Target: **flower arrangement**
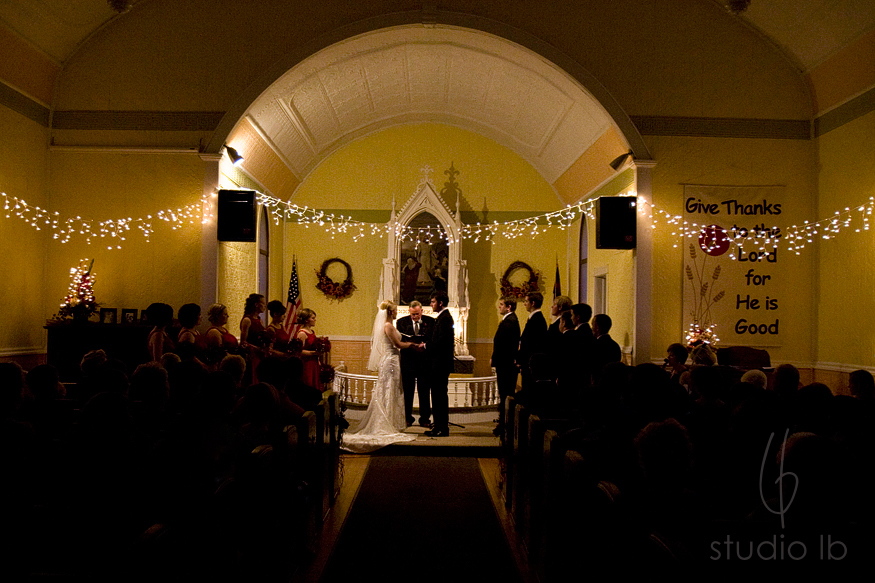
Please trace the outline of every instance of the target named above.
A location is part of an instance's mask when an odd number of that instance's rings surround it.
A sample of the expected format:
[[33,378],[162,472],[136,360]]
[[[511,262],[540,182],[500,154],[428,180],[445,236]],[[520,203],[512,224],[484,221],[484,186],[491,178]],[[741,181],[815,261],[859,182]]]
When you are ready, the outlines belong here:
[[[318,289],[330,299],[341,301],[346,298],[350,297],[357,288],[353,283],[351,266],[344,260],[337,258],[333,258],[324,261],[320,269],[316,272],[318,280],[316,287]],[[341,282],[334,282],[327,274],[328,269],[332,263],[341,263],[346,269],[346,278]]]
[[67,295],[54,319],[61,320],[71,318],[75,321],[87,321],[89,317],[98,311],[100,305],[94,300],[93,287],[95,277],[92,271],[94,259],[89,264],[87,259],[82,259],[78,266],[70,269],[71,280]]
[[[528,293],[538,291],[539,287],[539,273],[531,268],[529,265],[521,261],[514,261],[506,270],[499,283],[502,297],[525,297]],[[515,286],[510,280],[511,275],[516,271],[521,269],[525,270],[528,275],[527,279],[518,286]]]
[[690,349],[700,345],[705,344],[715,347],[719,341],[715,331],[716,326],[711,324],[704,328],[700,327],[698,323],[692,323],[687,333],[686,338],[687,347]]

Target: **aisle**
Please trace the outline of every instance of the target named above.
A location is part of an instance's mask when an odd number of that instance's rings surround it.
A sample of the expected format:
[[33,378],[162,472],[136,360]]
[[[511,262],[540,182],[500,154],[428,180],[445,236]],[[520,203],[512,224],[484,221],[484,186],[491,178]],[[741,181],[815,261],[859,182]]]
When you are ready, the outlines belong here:
[[371,461],[352,509],[322,577],[323,582],[348,581],[364,578],[369,581],[455,581],[459,582],[496,580],[505,583],[518,583],[520,578],[485,486],[477,460],[473,458],[415,457],[374,457]]

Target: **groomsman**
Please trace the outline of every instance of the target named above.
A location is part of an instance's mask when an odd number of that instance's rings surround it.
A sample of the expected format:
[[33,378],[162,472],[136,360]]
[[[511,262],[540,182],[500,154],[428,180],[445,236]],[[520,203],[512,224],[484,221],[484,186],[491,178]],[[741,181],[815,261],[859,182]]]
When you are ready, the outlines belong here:
[[[428,353],[412,347],[400,351],[400,363],[405,402],[405,413],[408,427],[414,423],[413,408],[414,395],[418,393],[419,401],[419,425],[425,427],[431,427],[430,386],[431,373]],[[426,342],[431,338],[435,323],[434,318],[422,315],[422,306],[420,302],[414,300],[409,303],[409,315],[398,319],[395,326],[403,336],[403,340],[418,343]]]
[[518,319],[515,313],[516,307],[516,298],[501,298],[499,302],[499,313],[502,318],[494,337],[491,365],[496,370],[497,384],[500,399],[499,406],[499,423],[493,434],[498,435],[504,434],[505,421],[504,417],[505,409],[505,399],[515,393],[518,375],[516,363],[520,337],[520,328]]
[[593,369],[593,381],[595,385],[600,378],[606,364],[622,361],[622,352],[620,347],[617,342],[610,337],[609,332],[612,326],[612,320],[607,314],[596,314],[592,320],[592,331],[595,338],[594,344]]
[[522,378],[522,388],[525,389],[532,381],[529,365],[529,361],[533,353],[546,353],[547,326],[546,321],[541,311],[544,296],[539,292],[529,292],[526,297],[524,305],[528,314],[527,321],[520,338],[520,345],[517,357],[517,362]]
[[430,360],[432,375],[431,395],[432,411],[434,423],[433,429],[424,433],[428,436],[440,437],[449,435],[448,392],[448,379],[454,368],[454,355],[455,345],[454,320],[447,309],[448,297],[446,291],[435,291],[431,296],[431,306],[435,314],[435,324],[431,339],[426,344],[426,350]]

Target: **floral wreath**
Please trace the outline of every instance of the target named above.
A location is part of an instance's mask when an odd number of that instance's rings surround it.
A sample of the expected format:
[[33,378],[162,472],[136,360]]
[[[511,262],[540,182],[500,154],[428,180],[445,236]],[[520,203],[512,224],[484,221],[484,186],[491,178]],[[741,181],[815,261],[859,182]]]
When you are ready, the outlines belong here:
[[[539,274],[527,264],[521,261],[514,261],[507,269],[500,280],[501,297],[524,297],[527,293],[539,291]],[[517,269],[525,269],[528,273],[528,280],[517,287],[510,282],[510,277]]]
[[[317,271],[318,282],[316,288],[323,292],[330,299],[335,299],[341,301],[346,298],[351,296],[353,292],[357,289],[352,280],[352,273],[351,266],[344,260],[337,258],[332,258],[323,262],[321,269]],[[343,281],[338,283],[333,281],[327,274],[328,267],[334,263],[341,263],[346,269],[347,275]]]

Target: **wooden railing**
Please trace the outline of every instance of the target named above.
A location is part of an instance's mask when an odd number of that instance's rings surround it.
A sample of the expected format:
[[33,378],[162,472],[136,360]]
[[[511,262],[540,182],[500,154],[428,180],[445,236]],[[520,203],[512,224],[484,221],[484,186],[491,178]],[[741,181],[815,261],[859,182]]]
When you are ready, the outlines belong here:
[[[498,393],[495,375],[486,377],[470,377],[450,378],[448,387],[449,407],[454,408],[471,408],[497,406],[498,402]],[[340,395],[341,400],[349,404],[367,405],[377,380],[377,376],[352,374],[336,369],[334,380],[333,389],[336,394]]]

